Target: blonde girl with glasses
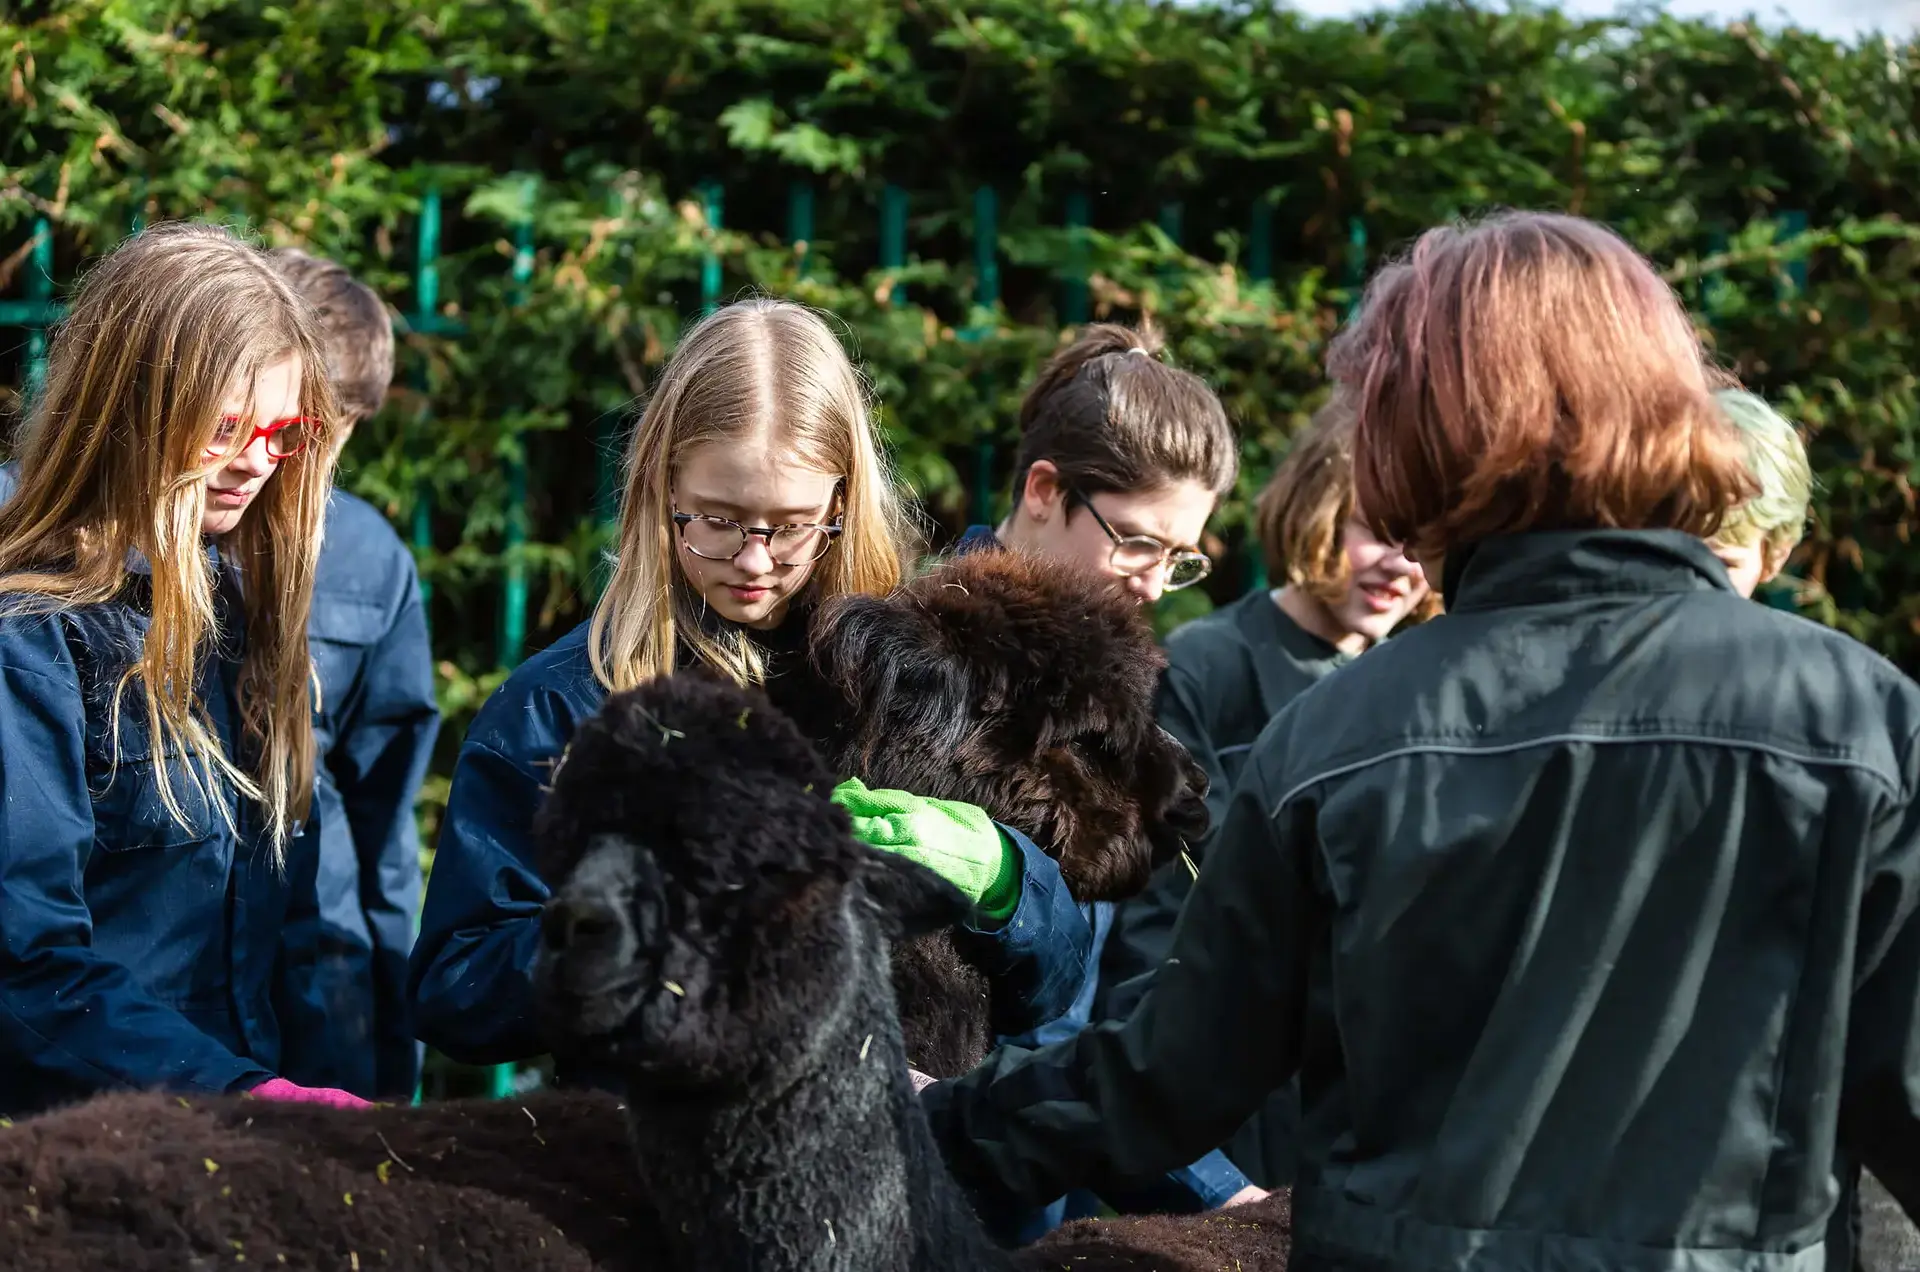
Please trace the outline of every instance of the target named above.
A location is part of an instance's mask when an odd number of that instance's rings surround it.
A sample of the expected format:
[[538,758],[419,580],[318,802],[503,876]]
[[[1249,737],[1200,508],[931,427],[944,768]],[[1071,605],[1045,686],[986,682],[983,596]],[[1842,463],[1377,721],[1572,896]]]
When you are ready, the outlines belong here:
[[[529,975],[548,887],[533,868],[531,825],[549,777],[577,726],[614,693],[681,669],[700,667],[743,684],[760,685],[806,728],[814,695],[804,653],[808,623],[818,602],[847,593],[882,595],[901,583],[914,539],[875,432],[863,383],[827,322],[801,305],[761,298],[720,308],[678,345],[635,430],[628,454],[614,571],[592,618],[518,669],[479,713],[462,746],[411,965],[410,993],[421,1038],[457,1060],[485,1065],[533,1058],[547,1050],[535,1020]],[[1013,1028],[1030,1027],[1065,1011],[1084,981],[1091,933],[1051,860],[1017,832],[973,817],[978,834],[920,841],[894,810],[912,798],[849,784],[838,795],[860,826],[892,829],[877,846],[908,852],[970,892],[980,914],[973,936],[996,975],[995,1013]],[[562,1084],[596,1084],[600,1076],[563,1066]]]
[[330,467],[330,448],[316,443],[334,409],[309,315],[259,252],[217,227],[160,225],[125,242],[87,275],[51,345],[48,382],[23,434],[13,493],[0,512],[0,1114],[26,1113],[109,1089],[154,1087],[358,1104],[342,1091],[314,1088],[333,1072],[310,979],[317,851],[308,816],[315,764],[306,626]]

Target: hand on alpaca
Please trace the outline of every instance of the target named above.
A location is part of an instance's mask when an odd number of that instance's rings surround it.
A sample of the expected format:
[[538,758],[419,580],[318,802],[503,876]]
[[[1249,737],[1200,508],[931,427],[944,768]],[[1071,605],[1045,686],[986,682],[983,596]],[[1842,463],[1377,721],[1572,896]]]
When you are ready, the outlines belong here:
[[986,812],[973,804],[915,796],[903,791],[871,790],[858,778],[849,778],[833,790],[831,798],[851,815],[854,836],[868,846],[897,853],[935,872],[965,893],[988,919],[1003,920],[1012,914],[1019,898],[1020,862],[1018,852],[1007,842]]
[[909,1074],[916,1095],[939,1080],[910,1067]]
[[250,1089],[245,1094],[259,1098],[287,1102],[312,1103],[338,1108],[371,1108],[372,1103],[346,1091],[332,1088],[314,1088],[298,1086],[282,1078],[273,1078]]
[[1218,1207],[1224,1209],[1264,1200],[1270,1195],[1268,1191],[1250,1183]]

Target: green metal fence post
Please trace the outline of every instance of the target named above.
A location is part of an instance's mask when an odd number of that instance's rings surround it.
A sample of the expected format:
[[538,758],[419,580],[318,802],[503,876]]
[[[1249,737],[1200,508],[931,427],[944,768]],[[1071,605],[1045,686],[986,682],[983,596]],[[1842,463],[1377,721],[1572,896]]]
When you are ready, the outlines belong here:
[[[1719,311],[1730,293],[1731,285],[1726,281],[1723,270],[1716,268],[1702,278],[1700,287],[1701,307],[1709,327],[1715,326]],[[1724,226],[1716,225],[1708,234],[1708,256],[1718,256],[1726,253],[1729,247],[1729,234]]]
[[47,372],[48,328],[58,317],[51,303],[52,289],[52,236],[50,224],[45,217],[36,219],[26,281],[27,303],[39,311],[28,328],[25,383],[26,400],[30,403],[37,401],[44,386]]
[[[418,229],[415,281],[415,320],[412,325],[417,332],[431,332],[437,328],[439,279],[437,260],[441,218],[441,195],[437,186],[429,186],[423,198]],[[411,518],[411,541],[417,557],[429,552],[432,546],[431,529],[432,502],[430,483],[423,477],[416,482],[414,505]],[[430,380],[423,362],[416,367],[415,383],[423,398],[417,423],[424,434],[431,414]],[[423,605],[431,601],[431,583],[423,571],[420,588]]]
[[[610,540],[615,533],[618,514],[622,457],[619,451],[623,413],[617,410],[604,413],[594,423],[596,467],[596,481],[592,507],[593,519]],[[588,577],[589,598],[596,604],[610,581],[612,564],[606,551],[596,552]],[[608,193],[608,216],[623,219],[628,211],[624,197],[618,190]],[[636,275],[632,281],[636,285],[642,280]]]
[[1349,219],[1346,270],[1346,284],[1350,293],[1346,317],[1350,320],[1359,307],[1366,277],[1367,230],[1363,221],[1357,216]]
[[1086,190],[1080,189],[1068,195],[1065,210],[1065,223],[1069,236],[1067,272],[1062,284],[1061,316],[1064,325],[1075,326],[1086,323],[1090,316],[1090,279],[1089,241],[1090,201]]
[[[1272,276],[1272,227],[1273,201],[1270,195],[1261,195],[1254,200],[1249,215],[1246,260],[1246,273],[1249,282],[1255,284],[1269,282]],[[1271,586],[1263,549],[1250,521],[1243,548],[1248,592],[1265,591]]]
[[[528,536],[527,491],[527,460],[524,437],[516,437],[507,463],[508,501],[503,536],[504,575],[498,638],[498,661],[504,669],[516,668],[523,655],[527,622],[528,584],[524,551]],[[512,274],[515,306],[525,303],[527,285],[532,277],[534,258],[531,214],[532,182],[527,183],[527,218],[516,227]]]
[[[997,250],[997,194],[992,186],[977,187],[974,198],[974,247],[976,276],[974,304],[979,309],[991,309],[998,304],[1000,295]],[[979,525],[992,521],[993,427],[990,418],[982,427],[976,442],[975,469],[973,487],[973,521]],[[991,379],[981,378],[982,401],[992,402]]]
[[703,257],[701,277],[701,306],[703,314],[709,314],[718,307],[722,283],[722,272],[717,236],[723,225],[723,191],[718,182],[708,181],[702,185],[701,190],[704,217],[710,233],[708,249]]
[[[907,218],[907,194],[900,186],[889,183],[882,190],[880,213],[880,267],[884,270],[897,270],[903,268],[906,262]],[[889,293],[889,303],[894,306],[905,305],[907,289],[896,281]]]
[[[1808,260],[1804,256],[1787,264],[1787,278],[1779,285],[1778,291],[1781,300],[1805,291],[1808,278]],[[1798,236],[1807,230],[1809,217],[1805,210],[1784,210],[1779,216],[1776,240],[1787,240]]]
[[47,218],[37,218],[34,222],[28,251],[24,300],[0,302],[0,326],[22,327],[27,334],[23,392],[28,404],[37,398],[45,381],[48,343],[47,329],[59,321],[63,308],[52,300],[52,231]]
[[802,279],[807,276],[814,231],[814,191],[811,181],[795,181],[790,185],[788,204],[788,239],[797,252],[796,273]]
[[1269,281],[1272,277],[1272,237],[1273,201],[1270,195],[1263,195],[1255,199],[1249,217],[1246,269],[1249,280],[1256,283]]

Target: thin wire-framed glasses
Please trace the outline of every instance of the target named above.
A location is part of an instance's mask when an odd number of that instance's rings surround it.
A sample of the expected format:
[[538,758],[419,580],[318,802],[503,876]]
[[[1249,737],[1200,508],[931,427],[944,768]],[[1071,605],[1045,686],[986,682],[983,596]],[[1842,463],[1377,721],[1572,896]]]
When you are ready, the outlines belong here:
[[753,527],[713,515],[683,513],[676,510],[671,514],[682,543],[694,555],[713,560],[731,560],[747,546],[749,535],[762,538],[773,561],[782,566],[808,565],[824,556],[844,531],[840,523],[790,523],[772,527]]
[[1154,538],[1142,535],[1123,536],[1118,534],[1086,496],[1078,491],[1069,489],[1069,500],[1087,509],[1112,543],[1110,563],[1117,574],[1129,577],[1147,572],[1165,562],[1167,567],[1164,586],[1167,591],[1179,590],[1202,581],[1210,574],[1212,562],[1206,555],[1195,550],[1171,548]]
[[[277,461],[286,459],[306,448],[321,431],[320,422],[312,417],[300,416],[284,417],[249,429],[244,419],[236,414],[222,414],[213,439],[207,449],[209,457],[227,454],[242,455],[257,439],[265,438],[268,456]],[[245,433],[244,443],[237,441]]]

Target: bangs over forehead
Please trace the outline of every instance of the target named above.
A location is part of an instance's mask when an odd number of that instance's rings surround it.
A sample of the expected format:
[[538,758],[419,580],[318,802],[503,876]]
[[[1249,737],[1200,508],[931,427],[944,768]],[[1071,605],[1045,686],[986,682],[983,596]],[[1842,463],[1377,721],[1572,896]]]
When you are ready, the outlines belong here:
[[1441,227],[1422,235],[1407,258],[1382,270],[1369,285],[1359,316],[1329,350],[1329,372],[1351,394],[1356,416],[1354,468],[1357,505],[1376,534],[1427,555],[1495,535],[1574,528],[1676,529],[1706,535],[1752,490],[1740,441],[1715,408],[1709,390],[1724,378],[1705,365],[1697,336],[1676,298],[1647,261],[1608,229],[1576,217],[1509,212],[1472,225]]

